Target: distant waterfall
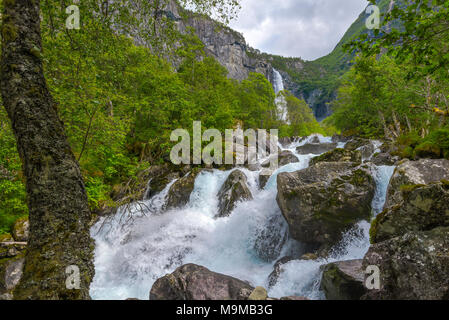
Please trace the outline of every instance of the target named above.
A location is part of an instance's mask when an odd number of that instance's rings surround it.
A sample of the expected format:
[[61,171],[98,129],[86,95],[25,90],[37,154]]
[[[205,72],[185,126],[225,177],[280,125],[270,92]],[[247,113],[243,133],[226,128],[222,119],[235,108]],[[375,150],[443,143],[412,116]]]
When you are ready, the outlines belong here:
[[275,69],[273,67],[273,85],[276,96],[276,100],[275,100],[278,110],[278,119],[284,122],[289,123],[288,117],[288,113],[287,104],[285,98],[282,94],[281,92],[285,89],[284,87],[282,75]]

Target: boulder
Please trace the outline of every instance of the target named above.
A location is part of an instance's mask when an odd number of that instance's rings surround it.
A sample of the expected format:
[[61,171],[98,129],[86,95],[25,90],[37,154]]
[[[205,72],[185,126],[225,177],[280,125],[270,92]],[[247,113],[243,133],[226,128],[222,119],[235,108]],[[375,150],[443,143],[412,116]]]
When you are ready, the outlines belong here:
[[268,287],[271,288],[275,286],[280,276],[284,270],[283,269],[283,265],[295,259],[289,255],[278,260],[275,264],[273,268],[273,270],[268,277]]
[[408,232],[431,230],[436,227],[449,227],[449,183],[440,182],[422,186],[421,185],[411,186],[403,186],[401,192],[402,203],[389,207],[376,217],[372,224],[370,233],[372,243],[376,243],[380,242],[403,235]]
[[238,201],[249,200],[253,198],[250,190],[247,185],[247,177],[241,170],[236,170],[231,173],[218,193],[219,205],[219,212],[216,217],[225,217],[229,216],[235,207]]
[[12,292],[19,282],[22,276],[24,263],[24,258],[21,256],[16,258],[8,259],[0,259],[0,300],[12,300],[13,296]]
[[197,177],[201,171],[200,169],[194,169],[186,175],[175,182],[170,188],[167,197],[166,208],[167,210],[171,209],[180,208],[188,204],[190,200],[190,196],[194,189],[195,181]]
[[398,237],[372,245],[364,258],[363,268],[372,265],[379,267],[380,271],[380,290],[369,290],[361,299],[388,300],[449,300],[449,227],[439,227],[428,231],[410,232]]
[[336,134],[332,136],[332,142],[337,143],[345,143],[352,139],[352,137],[345,136],[343,135],[338,135]]
[[355,260],[336,262],[325,265],[321,267],[323,273],[321,283],[321,288],[325,294],[327,300],[359,300],[367,291],[367,290],[364,284],[365,276],[362,266],[363,260]]
[[373,199],[375,190],[375,182],[366,167],[359,167],[355,168],[353,163],[326,163],[322,162],[306,169],[291,173],[280,173],[277,178],[278,189],[277,202],[289,226],[290,234],[293,238],[311,245],[333,245],[341,239],[341,235],[359,221],[365,219],[371,219],[371,203]]
[[[295,163],[299,162],[298,158],[292,152],[288,150],[283,150],[285,151],[281,151],[278,155],[278,167],[281,167],[291,163]],[[264,162],[263,162],[261,166],[264,168],[269,168],[270,166],[270,159],[269,159]]]
[[[176,170],[169,164],[165,164],[161,165],[155,165],[150,167],[139,175],[143,176],[137,180],[143,181],[143,186],[139,187],[144,191],[136,191],[140,194],[141,193],[143,199],[150,199],[157,194],[164,190],[169,183],[176,179],[178,179],[188,172],[183,173],[182,171]],[[126,191],[123,195],[115,197],[113,198],[120,198],[126,196]]]
[[264,189],[268,181],[272,175],[273,173],[273,171],[268,169],[264,169],[260,172],[259,179],[259,187],[260,189]]
[[247,283],[238,279],[225,275],[213,272],[204,267],[192,264],[187,264],[176,269],[174,273],[166,275],[155,282],[150,293],[150,300],[247,300],[255,288]]
[[388,186],[386,203],[385,204],[385,208],[398,204],[403,200],[401,188],[405,186],[426,185],[433,182],[438,182],[442,180],[449,180],[449,160],[441,159],[422,159],[418,161],[413,161],[405,160],[399,163],[398,167],[396,168]]
[[370,160],[372,163],[378,166],[392,166],[396,164],[400,159],[400,158],[396,156],[392,156],[391,154],[387,153],[377,153],[379,154],[374,154],[372,158]]
[[372,144],[372,143],[369,139],[359,138],[355,138],[347,142],[346,143],[344,148],[347,150],[351,150],[353,151],[365,146]]
[[266,262],[271,262],[278,258],[288,237],[286,227],[286,223],[284,219],[281,215],[274,215],[266,220],[266,225],[261,225],[254,244],[254,250],[257,254],[260,259]]
[[260,287],[256,287],[253,292],[252,292],[248,298],[248,300],[253,301],[263,301],[267,300],[268,296],[267,290],[265,288],[258,286]]
[[16,242],[24,242],[28,241],[29,235],[29,222],[28,218],[24,217],[19,219],[14,223],[12,235]]
[[321,155],[310,160],[310,166],[320,162],[351,162],[355,165],[360,165],[362,161],[362,155],[360,151],[356,150],[349,150],[338,148]]
[[329,151],[336,148],[337,147],[337,143],[307,143],[306,145],[300,146],[296,149],[298,153],[304,155],[309,154],[313,154],[318,155]]

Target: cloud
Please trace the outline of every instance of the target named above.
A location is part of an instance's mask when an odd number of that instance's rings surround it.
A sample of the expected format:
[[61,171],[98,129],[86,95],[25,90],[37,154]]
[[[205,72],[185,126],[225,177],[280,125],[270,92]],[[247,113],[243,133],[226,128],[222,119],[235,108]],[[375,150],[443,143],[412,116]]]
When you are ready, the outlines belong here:
[[286,56],[300,57],[306,60],[313,60],[331,52],[343,36],[346,31],[368,4],[366,0],[241,0],[242,9],[237,20],[231,21],[231,27],[244,35],[249,45],[264,52]]

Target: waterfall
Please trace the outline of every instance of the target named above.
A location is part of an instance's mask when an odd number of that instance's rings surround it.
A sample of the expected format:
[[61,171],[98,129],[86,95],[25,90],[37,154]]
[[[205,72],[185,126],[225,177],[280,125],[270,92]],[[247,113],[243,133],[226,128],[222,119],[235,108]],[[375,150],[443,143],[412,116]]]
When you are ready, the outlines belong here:
[[282,92],[284,89],[283,79],[281,74],[275,69],[273,67],[273,87],[276,95],[276,99],[275,101],[277,106],[279,118],[279,120],[283,121],[288,124],[289,124],[288,115],[287,103],[284,96],[283,96]]
[[[294,172],[308,167],[312,155],[298,155],[295,148],[312,140],[313,136],[299,142],[295,142],[286,148],[296,154],[300,162],[289,164],[280,168],[274,173],[263,190],[258,189],[259,173],[240,168],[248,178],[248,183],[254,199],[250,201],[239,203],[228,218],[215,219],[218,209],[217,193],[231,172],[216,170],[204,171],[197,177],[190,201],[184,208],[162,212],[163,201],[173,181],[162,192],[151,199],[136,203],[126,208],[121,208],[114,216],[101,218],[91,229],[91,235],[96,240],[95,259],[95,274],[90,293],[93,299],[122,299],[131,298],[148,299],[150,289],[156,280],[186,263],[195,263],[206,267],[213,271],[236,277],[248,281],[254,286],[268,287],[268,276],[272,271],[277,258],[269,262],[260,258],[255,247],[264,244],[261,235],[274,233],[282,235],[287,234],[287,226],[276,201],[277,188],[276,177],[280,172]],[[276,298],[293,295],[306,296],[311,299],[322,299],[323,295],[319,289],[321,273],[320,266],[333,261],[363,258],[369,246],[369,222],[363,221],[345,235],[342,241],[342,249],[333,253],[327,260],[307,261],[296,260],[286,264],[277,284],[269,290],[269,295]],[[378,213],[385,201],[386,187],[393,171],[393,167],[373,167],[373,174],[377,183],[376,195],[373,204],[374,212]],[[286,256],[293,250],[301,250],[301,244],[290,238],[286,241],[277,243],[281,250],[278,258]],[[318,136],[321,143],[331,142],[330,138]],[[340,143],[338,147],[343,147],[345,143]]]

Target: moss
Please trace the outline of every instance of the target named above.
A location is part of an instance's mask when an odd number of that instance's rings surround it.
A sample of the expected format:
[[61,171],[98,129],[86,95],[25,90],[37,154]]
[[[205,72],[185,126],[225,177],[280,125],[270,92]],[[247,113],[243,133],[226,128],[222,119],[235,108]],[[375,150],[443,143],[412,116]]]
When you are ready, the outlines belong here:
[[441,148],[436,144],[430,141],[425,141],[419,145],[415,148],[414,152],[416,156],[421,157],[440,158],[441,156]]
[[386,215],[388,211],[389,210],[385,210],[378,214],[377,217],[372,221],[371,226],[369,232],[370,238],[370,242],[371,244],[375,244],[378,231],[378,228],[380,223],[384,218]]
[[417,184],[415,185],[402,185],[400,186],[400,190],[403,194],[407,194],[410,193],[419,188],[425,187],[425,185],[421,184]]
[[444,188],[449,188],[449,180],[447,180],[443,179],[442,181],[441,179],[441,182]]
[[7,19],[5,19],[2,29],[2,36],[6,43],[7,42],[11,42],[16,40],[18,35],[17,34],[17,30],[16,26],[11,23],[7,23]]

